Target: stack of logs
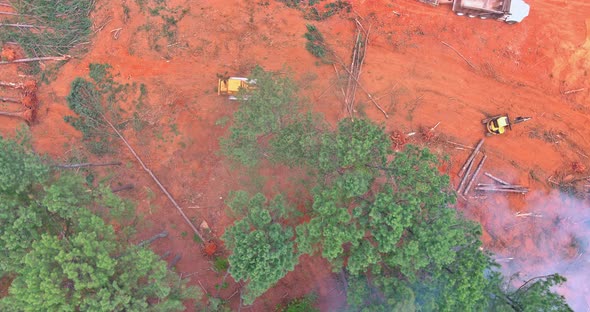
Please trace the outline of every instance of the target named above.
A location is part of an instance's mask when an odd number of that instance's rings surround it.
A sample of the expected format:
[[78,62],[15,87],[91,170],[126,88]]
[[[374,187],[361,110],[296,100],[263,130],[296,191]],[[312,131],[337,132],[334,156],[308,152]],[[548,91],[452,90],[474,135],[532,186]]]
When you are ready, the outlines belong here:
[[468,184],[465,184],[470,176],[472,170],[475,163],[475,159],[479,152],[484,142],[484,139],[481,139],[472,153],[469,157],[466,162],[460,170],[459,175],[462,178],[458,187],[456,191],[460,194],[462,193],[464,196],[468,194],[482,167],[486,160],[487,157],[484,153],[483,155],[470,179],[469,180]]
[[344,101],[348,112],[351,117],[353,116],[354,108],[354,103],[364,60],[365,58],[369,36],[371,28],[365,29],[358,19],[355,19],[357,30],[355,37],[355,41],[352,54],[352,60],[349,68],[343,67],[348,73],[348,77],[346,89],[344,93]]
[[[459,176],[462,178],[456,192],[465,196],[469,193],[482,168],[487,157],[484,153],[473,174],[471,172],[476,161],[475,160],[485,140],[481,139],[459,172]],[[511,184],[486,172],[485,175],[497,183],[490,184],[478,183],[475,189],[476,191],[495,192],[518,193],[524,194],[528,192],[528,188],[524,186]]]
[[523,194],[528,193],[529,189],[523,186],[511,184],[486,172],[485,175],[496,182],[496,184],[486,184],[478,183],[475,189],[479,191],[503,192],[514,193],[519,193]]
[[0,116],[7,116],[20,118],[31,124],[35,119],[38,106],[38,102],[36,94],[37,88],[36,82],[33,80],[29,80],[23,83],[5,82],[0,81],[0,87],[7,88],[16,89],[20,91],[21,97],[17,98],[0,96],[0,102],[7,102],[21,104],[22,108],[17,111],[0,111]]

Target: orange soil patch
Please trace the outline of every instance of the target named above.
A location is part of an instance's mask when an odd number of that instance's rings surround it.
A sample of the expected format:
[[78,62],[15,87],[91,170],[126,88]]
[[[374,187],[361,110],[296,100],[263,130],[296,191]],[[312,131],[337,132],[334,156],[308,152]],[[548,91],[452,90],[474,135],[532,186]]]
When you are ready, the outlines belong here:
[[8,61],[12,61],[16,59],[16,51],[10,47],[6,47],[6,46],[2,48],[1,55],[2,60]]
[[[576,161],[588,168],[590,152],[588,121],[590,30],[590,4],[583,0],[530,0],[531,14],[522,24],[509,26],[495,21],[483,21],[454,16],[448,6],[431,7],[412,0],[398,1],[366,0],[352,2],[354,12],[358,12],[372,29],[361,81],[392,117],[386,119],[359,90],[357,98],[369,117],[384,124],[387,131],[417,132],[420,125],[438,125],[436,132],[455,142],[467,145],[475,144],[485,133],[480,121],[486,116],[507,113],[513,116],[533,116],[531,121],[517,125],[505,135],[487,139],[483,149],[489,156],[484,169],[511,182],[529,185],[533,191],[525,197],[493,195],[460,203],[459,208],[468,216],[483,223],[485,247],[500,255],[512,256],[526,274],[539,275],[550,269],[557,270],[574,281],[563,290],[575,309],[586,309],[590,291],[575,282],[575,275],[588,276],[587,256],[581,255],[576,261],[575,251],[562,248],[557,259],[541,246],[571,245],[571,235],[532,236],[553,229],[550,222],[535,222],[542,218],[527,217],[526,224],[514,226],[521,218],[513,214],[540,206],[543,215],[560,215],[575,203],[561,200],[558,194],[548,193],[546,180],[553,171]],[[129,16],[125,15],[119,1],[106,0],[92,16],[96,22],[111,16],[112,20],[95,38],[88,54],[82,58],[70,60],[51,84],[39,86],[39,122],[31,128],[35,148],[59,160],[67,160],[80,148],[80,134],[62,120],[71,113],[65,100],[74,77],[87,75],[88,63],[110,63],[122,83],[144,83],[149,91],[145,104],[139,109],[129,102],[122,107],[130,116],[135,110],[148,124],[139,133],[128,126],[124,134],[197,225],[205,219],[217,238],[232,221],[225,213],[224,198],[229,190],[236,189],[249,180],[247,174],[237,173],[218,156],[218,138],[226,134],[226,128],[215,121],[232,114],[238,104],[218,96],[214,91],[218,72],[245,77],[256,63],[274,71],[288,66],[300,83],[303,93],[313,104],[313,109],[324,114],[331,124],[346,116],[333,67],[322,64],[305,50],[306,21],[299,12],[272,1],[267,5],[249,1],[240,2],[225,0],[199,3],[183,0],[168,1],[170,7],[179,6],[190,10],[178,24],[179,30],[174,42],[161,42],[159,51],[150,47],[154,34],[140,28],[149,22],[157,26],[158,20],[141,13],[135,2],[128,0]],[[145,215],[146,224],[139,229],[138,241],[166,228],[171,234],[168,239],[158,241],[151,246],[157,252],[183,253],[183,257],[177,267],[179,272],[212,293],[222,277],[209,269],[212,265],[189,235],[190,230],[125,150],[121,150],[115,157],[130,165],[115,170],[102,168],[98,173],[111,174],[113,183],[132,183],[138,186],[125,194],[139,203],[138,210]],[[346,300],[325,260],[305,256],[297,268],[253,304],[252,311],[272,310],[279,303],[314,290],[320,294],[321,310],[339,310]],[[340,58],[349,60],[355,27],[345,15],[314,23]],[[438,153],[451,155],[450,171],[454,183],[459,182],[456,174],[469,152],[435,144],[431,148]],[[18,121],[1,117],[0,134],[13,134]],[[287,172],[268,169],[265,175],[279,186]],[[544,261],[558,263],[564,259],[575,262],[577,270],[565,270],[561,265],[543,266]],[[0,79],[9,80],[17,75],[14,65],[0,69]],[[232,281],[220,296],[227,299],[239,286]],[[475,65],[473,69],[441,41],[452,46]],[[235,295],[231,300],[232,307],[237,309],[238,299]],[[507,264],[503,268],[509,273],[514,270]],[[569,93],[565,91],[582,88],[581,92]],[[121,28],[116,37],[110,31]]]

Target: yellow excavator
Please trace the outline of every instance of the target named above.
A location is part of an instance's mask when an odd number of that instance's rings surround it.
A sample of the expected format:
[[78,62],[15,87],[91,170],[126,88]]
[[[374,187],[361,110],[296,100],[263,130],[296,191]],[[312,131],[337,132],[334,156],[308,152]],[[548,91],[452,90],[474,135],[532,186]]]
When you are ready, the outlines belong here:
[[504,115],[500,115],[488,118],[482,120],[482,123],[485,124],[487,132],[486,131],[486,136],[499,135],[505,133],[507,127],[512,131],[512,125],[527,121],[533,117],[517,117],[511,121],[507,113]]
[[[225,78],[219,78],[218,83],[218,95],[228,95],[230,100],[238,100],[237,96],[240,89],[250,90],[255,87],[256,81],[252,79],[241,77],[229,77]],[[242,98],[247,100],[247,95]]]

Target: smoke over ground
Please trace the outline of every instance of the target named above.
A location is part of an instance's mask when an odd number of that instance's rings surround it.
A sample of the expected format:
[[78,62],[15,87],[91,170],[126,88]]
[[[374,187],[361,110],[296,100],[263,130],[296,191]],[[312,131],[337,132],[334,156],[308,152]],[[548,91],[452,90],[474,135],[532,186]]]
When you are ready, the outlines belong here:
[[518,195],[514,196],[491,195],[485,201],[483,206],[471,212],[479,218],[484,230],[484,246],[496,255],[496,259],[502,266],[503,273],[517,285],[531,278],[554,273],[558,273],[566,277],[568,281],[557,291],[563,294],[574,311],[590,311],[590,285],[588,281],[590,276],[590,204],[585,201],[561,194],[557,191],[529,193],[525,196]]

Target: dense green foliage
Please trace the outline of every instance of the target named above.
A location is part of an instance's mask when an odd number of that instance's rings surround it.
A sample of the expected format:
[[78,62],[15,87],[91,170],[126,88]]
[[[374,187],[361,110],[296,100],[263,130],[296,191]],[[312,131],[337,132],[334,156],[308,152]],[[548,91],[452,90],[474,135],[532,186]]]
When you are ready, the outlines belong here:
[[288,210],[282,197],[278,196],[269,202],[262,194],[256,194],[251,199],[247,193],[241,191],[234,194],[227,205],[237,214],[245,216],[234,223],[231,227],[227,228],[222,238],[227,246],[232,252],[229,258],[230,267],[229,272],[238,281],[243,280],[248,282],[243,298],[245,304],[249,305],[259,296],[272,286],[288,272],[293,270],[299,256],[295,249],[293,240],[294,232],[292,228],[282,225],[281,221],[288,216]]
[[264,150],[257,142],[263,138],[277,133],[292,122],[289,122],[298,115],[299,101],[296,97],[296,86],[290,78],[276,78],[276,76],[257,67],[253,71],[250,78],[256,80],[256,89],[240,91],[249,94],[242,94],[239,109],[234,115],[233,125],[229,129],[229,136],[221,140],[221,147],[224,154],[232,160],[247,166],[256,165],[263,156]]
[[35,194],[43,192],[42,184],[49,179],[49,172],[38,157],[14,141],[3,140],[0,136],[0,244],[1,255],[0,260],[0,276],[13,271],[21,265],[21,260],[31,245],[33,241],[39,238],[43,228],[46,228],[50,217],[50,212],[46,209],[31,209],[36,207]]
[[[150,250],[128,244],[125,236],[116,235],[112,227],[103,220],[115,219],[118,224],[125,225],[131,220],[124,218],[133,215],[133,205],[115,196],[108,188],[87,189],[82,178],[76,175],[54,172],[36,155],[21,145],[0,138],[0,248],[2,252],[0,259],[0,275],[10,274],[14,279],[9,289],[9,295],[0,301],[0,310],[8,311],[179,311],[184,309],[182,299],[197,295],[190,289]],[[100,205],[100,215],[90,209]]]
[[558,274],[552,274],[552,275],[536,277],[525,282],[518,288],[507,292],[498,305],[497,311],[509,310],[532,312],[550,311],[571,312],[572,310],[567,304],[564,297],[552,291],[552,287],[560,285],[567,280]]
[[[2,304],[24,311],[50,310],[55,311],[145,311],[149,309],[161,311],[184,311],[182,300],[187,294],[174,293],[179,291],[174,285],[178,279],[166,268],[166,263],[160,260],[158,256],[149,250],[138,247],[126,248],[116,242],[115,234],[111,227],[106,226],[100,218],[89,214],[80,218],[77,230],[66,239],[61,239],[57,236],[45,235],[38,241],[34,242],[31,250],[24,258],[24,267],[17,271],[18,275],[11,285],[10,295]],[[158,304],[150,306],[150,301],[156,300]]]
[[[244,303],[248,304],[291,270],[299,254],[319,254],[330,262],[336,272],[342,271],[348,280],[347,297],[349,311],[565,311],[569,309],[563,298],[550,291],[552,286],[565,281],[558,275],[510,293],[496,269],[497,265],[481,248],[479,225],[467,220],[454,209],[456,199],[449,177],[440,173],[438,158],[427,149],[409,146],[397,153],[391,152],[391,143],[383,128],[365,119],[343,119],[334,131],[328,130],[316,116],[290,113],[288,122],[262,132],[271,137],[263,143],[258,136],[253,136],[248,149],[241,156],[252,164],[261,157],[260,149],[264,149],[269,158],[279,164],[304,168],[310,173],[308,183],[315,186],[311,190],[312,204],[306,212],[305,222],[296,225],[295,236],[286,224],[297,224],[297,219],[279,220],[289,216],[279,213],[284,205],[266,204],[266,198],[261,193],[252,198],[240,192],[229,205],[236,214],[244,216],[225,232],[224,241],[233,254],[230,258],[230,272],[236,279],[257,279],[263,267],[272,278],[255,292],[250,292]],[[231,132],[250,131],[249,120],[254,124],[266,124],[254,114],[247,114],[240,108],[237,115],[240,119]],[[268,124],[275,125],[285,106],[274,102],[275,110],[266,116]],[[273,94],[281,94],[276,85],[265,81],[257,91],[264,95],[266,85],[271,85]],[[249,101],[258,102],[257,94],[253,94]],[[281,99],[290,104],[294,99]],[[282,244],[281,248],[273,248],[274,244]],[[279,257],[286,260],[272,262]]]
[[310,53],[316,57],[321,59],[326,56],[326,49],[324,40],[323,36],[319,31],[314,25],[306,24],[307,30],[304,36],[307,40],[306,44],[306,48]]
[[293,167],[304,167],[311,163],[317,163],[320,151],[321,142],[329,138],[323,135],[325,126],[319,118],[315,115],[309,113],[300,117],[298,121],[287,125],[272,137],[269,143],[268,152],[270,158],[274,163],[283,164]]
[[317,295],[313,294],[309,294],[304,297],[294,299],[282,307],[280,307],[276,310],[283,312],[320,312],[320,310],[314,306],[317,300]]

